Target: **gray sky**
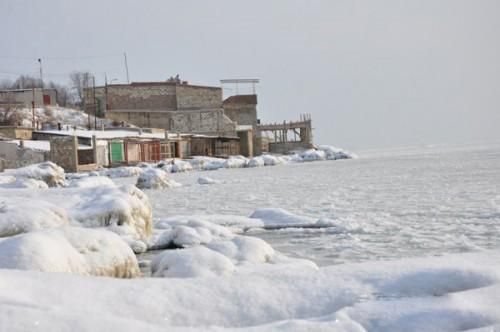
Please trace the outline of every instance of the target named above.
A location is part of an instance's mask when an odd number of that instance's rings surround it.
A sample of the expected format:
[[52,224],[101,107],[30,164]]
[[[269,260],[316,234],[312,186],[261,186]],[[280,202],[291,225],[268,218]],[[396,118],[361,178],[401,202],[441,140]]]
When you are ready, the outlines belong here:
[[389,0],[260,1],[213,0],[209,1],[136,1],[0,0],[0,78],[14,78],[17,73],[36,74],[38,69],[37,57],[43,58],[44,78],[67,83],[67,73],[73,70],[90,70],[102,84],[105,71],[109,80],[126,81],[122,52],[127,51],[131,81],[160,81],[177,74],[194,84],[218,85],[221,78],[260,78],[258,112],[264,122],[298,119],[300,113],[312,113],[315,141],[354,149],[359,148],[500,140],[500,1],[472,0]]

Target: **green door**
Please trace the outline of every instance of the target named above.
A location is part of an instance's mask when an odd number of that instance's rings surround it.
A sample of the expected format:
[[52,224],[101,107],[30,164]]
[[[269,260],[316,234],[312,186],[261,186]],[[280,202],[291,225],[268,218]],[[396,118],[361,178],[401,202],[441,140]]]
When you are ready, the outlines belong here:
[[111,162],[121,162],[124,160],[123,157],[123,143],[121,142],[111,142]]

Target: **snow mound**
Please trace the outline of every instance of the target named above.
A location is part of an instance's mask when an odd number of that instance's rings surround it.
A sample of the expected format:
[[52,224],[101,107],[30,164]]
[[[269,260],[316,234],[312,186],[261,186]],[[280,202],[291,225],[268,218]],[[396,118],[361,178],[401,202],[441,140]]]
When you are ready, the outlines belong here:
[[[150,236],[152,231],[152,209],[147,197],[142,191],[131,185],[117,187],[111,187],[105,186],[101,187],[85,188],[75,192],[80,198],[78,203],[69,207],[70,215],[72,219],[87,227],[96,227],[107,226],[113,231],[121,235],[128,235],[138,239],[144,239]],[[70,189],[65,190],[70,194]]]
[[334,147],[334,146],[325,145],[321,145],[317,148],[325,153],[325,158],[328,160],[346,159],[350,159],[353,158],[353,155],[339,148]]
[[326,158],[326,154],[325,152],[321,150],[309,149],[310,150],[303,151],[300,155],[300,156],[303,160],[304,161],[314,161],[325,160]]
[[139,276],[139,269],[135,255],[126,243],[115,234],[102,230],[97,230],[73,227],[64,227],[64,228],[41,231],[19,235],[0,241],[0,268],[9,269],[34,270],[46,272],[63,272],[87,275],[126,278]]
[[220,241],[215,241],[208,244],[207,247],[238,263],[266,263],[270,262],[275,254],[274,249],[267,243],[264,240],[257,238],[245,236],[235,236],[232,240]]
[[122,166],[120,167],[107,169],[101,172],[102,175],[107,176],[111,178],[130,177],[138,176],[143,173],[144,169],[140,167],[132,166]]
[[43,181],[30,178],[14,178],[14,181],[10,182],[2,183],[0,180],[0,188],[8,189],[9,188],[19,188],[40,189],[48,189],[49,187],[46,182]]
[[25,197],[22,190],[19,197],[9,195],[13,190],[0,192],[1,199],[0,200],[0,238],[16,235],[16,234],[30,232],[47,228],[56,228],[69,224],[69,219],[68,214],[65,209],[58,206],[57,202],[50,202],[42,200],[35,200]]
[[247,167],[261,167],[265,165],[265,162],[262,156],[258,156],[250,159],[247,164]]
[[166,230],[160,234],[157,238],[153,240],[152,249],[177,248],[183,248],[196,246],[209,243],[213,241],[230,238],[233,238],[233,233],[225,227],[217,225],[201,219],[195,219],[189,219],[185,220],[181,219],[173,220],[167,223],[162,223],[156,224],[156,227],[162,227]]
[[264,165],[267,166],[272,166],[284,164],[286,163],[285,159],[282,158],[278,156],[270,155],[266,154],[261,156],[264,161]]
[[86,227],[107,227],[111,230],[123,236],[127,236],[137,239],[144,239],[150,236],[152,232],[152,213],[151,206],[147,197],[143,192],[131,185],[118,187],[114,186],[108,186],[73,188],[57,188],[44,191],[42,196],[38,191],[22,189],[12,189],[0,190],[0,236],[8,236],[23,232],[27,232],[40,229],[59,227],[70,222],[76,225],[82,225]]
[[156,168],[148,168],[138,177],[137,181],[136,186],[141,189],[159,189],[182,186],[174,180],[168,178],[168,176],[166,172],[160,169]]
[[102,186],[110,186],[114,187],[115,183],[109,178],[104,176],[85,176],[87,177],[78,178],[74,179],[69,182],[68,187],[73,188],[84,188]]
[[205,247],[195,247],[186,249],[168,250],[154,257],[151,263],[152,276],[157,277],[184,278],[201,277],[209,277],[223,275],[227,275],[233,272],[235,268],[232,262],[228,258],[223,255]]
[[193,167],[190,162],[178,159],[172,159],[170,160],[165,160],[160,162],[157,166],[166,172],[171,173],[178,173],[192,171]]
[[197,184],[204,185],[215,184],[220,183],[220,181],[212,179],[213,178],[207,177],[199,177],[197,181],[199,183]]
[[7,171],[9,175],[15,176],[17,178],[27,178],[44,181],[49,187],[56,187],[65,185],[65,174],[64,169],[60,167],[52,162],[48,161],[45,162]]
[[248,163],[248,159],[242,156],[231,156],[226,160],[224,161],[223,166],[225,168],[241,168],[246,167],[247,163]]

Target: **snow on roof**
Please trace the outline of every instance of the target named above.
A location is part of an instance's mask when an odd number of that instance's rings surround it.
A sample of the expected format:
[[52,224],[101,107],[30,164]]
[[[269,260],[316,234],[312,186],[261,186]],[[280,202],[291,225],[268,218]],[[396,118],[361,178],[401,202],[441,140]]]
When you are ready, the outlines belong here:
[[[129,138],[131,137],[140,138],[160,139],[164,139],[165,137],[164,133],[149,133],[125,130],[93,130],[72,129],[68,130],[48,130],[40,131],[41,133],[45,133],[57,135],[68,136],[72,136],[74,135],[79,137],[92,138],[93,134],[98,139]],[[176,137],[173,134],[172,137]]]
[[[44,151],[50,151],[50,141],[46,140],[24,140],[24,147],[27,148],[35,150]],[[12,140],[8,141],[4,141],[2,142],[13,144],[20,145],[20,140]],[[78,148],[82,150],[87,149],[92,149],[92,147],[87,145],[79,145]]]

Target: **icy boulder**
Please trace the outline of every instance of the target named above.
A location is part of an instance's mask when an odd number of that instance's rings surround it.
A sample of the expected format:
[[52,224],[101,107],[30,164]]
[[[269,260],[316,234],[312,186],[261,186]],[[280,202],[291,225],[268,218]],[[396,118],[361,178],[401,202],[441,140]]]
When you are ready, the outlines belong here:
[[58,206],[57,202],[53,202],[25,197],[28,195],[23,195],[24,189],[19,196],[9,195],[14,190],[0,191],[0,196],[3,196],[0,202],[0,238],[16,235],[16,234],[30,232],[47,228],[56,228],[69,224],[69,218],[66,210]]
[[157,167],[162,169],[164,171],[170,173],[175,173],[192,171],[193,167],[190,162],[185,161],[177,159],[173,159],[169,160],[164,160],[159,163],[158,163]]
[[349,153],[339,148],[332,146],[325,145],[322,145],[317,148],[325,153],[325,158],[328,160],[345,159],[349,159],[354,157]]
[[241,168],[246,167],[247,163],[248,163],[248,159],[242,156],[231,156],[226,160],[224,161],[223,166],[225,168]]
[[265,165],[265,162],[262,156],[258,156],[250,159],[247,164],[247,167],[261,167]]
[[208,277],[222,275],[228,275],[234,271],[235,267],[231,260],[219,253],[204,247],[195,247],[195,248],[172,250],[165,251],[159,255],[155,256],[151,263],[152,276],[157,277],[183,278],[198,277]]
[[220,183],[220,181],[213,179],[209,177],[199,177],[197,181],[199,185],[207,185]]
[[116,277],[121,278],[137,277],[140,273],[136,258],[129,246],[116,234],[103,230],[98,230],[75,227],[64,227],[64,228],[41,231],[14,236],[0,241],[0,269],[10,269],[33,270],[47,272],[64,272],[84,275]]
[[112,168],[102,171],[102,174],[111,178],[130,177],[137,176],[143,173],[144,169],[139,167],[133,166],[121,166],[123,167]]
[[321,150],[309,149],[310,150],[303,151],[300,155],[304,162],[305,161],[314,161],[325,160],[326,156],[325,152]]
[[[150,236],[152,231],[152,209],[147,196],[142,191],[131,185],[116,187],[103,186],[105,187],[84,188],[84,190],[75,191],[75,194],[79,196],[77,204],[68,202],[68,209],[72,219],[88,227],[96,227],[107,226],[113,231],[121,235],[131,236],[138,239],[144,239]],[[66,189],[69,195],[71,194],[70,189]]]
[[41,163],[32,165],[24,167],[9,171],[8,175],[12,175],[18,178],[27,178],[44,181],[49,187],[56,187],[65,185],[65,170],[52,162],[49,161]]
[[152,249],[176,248],[185,248],[209,243],[213,241],[224,239],[231,239],[234,235],[227,228],[199,219],[189,219],[187,220],[180,220],[157,224],[157,227],[162,227],[166,229],[157,238],[153,240]]
[[115,186],[115,184],[110,178],[103,176],[88,176],[77,179],[79,178],[74,179],[69,182],[68,187],[73,188],[84,188],[102,186]]
[[166,172],[160,169],[156,168],[148,168],[138,177],[137,181],[136,186],[141,189],[159,189],[172,187],[176,187],[180,186],[180,184],[169,178]]
[[270,262],[275,254],[274,249],[267,243],[264,240],[257,238],[245,236],[235,236],[232,240],[216,241],[207,244],[207,247],[223,255],[239,264],[246,263],[266,263]]
[[264,165],[267,166],[271,166],[280,165],[285,163],[285,160],[282,158],[278,156],[270,155],[262,155],[262,157],[264,161]]

